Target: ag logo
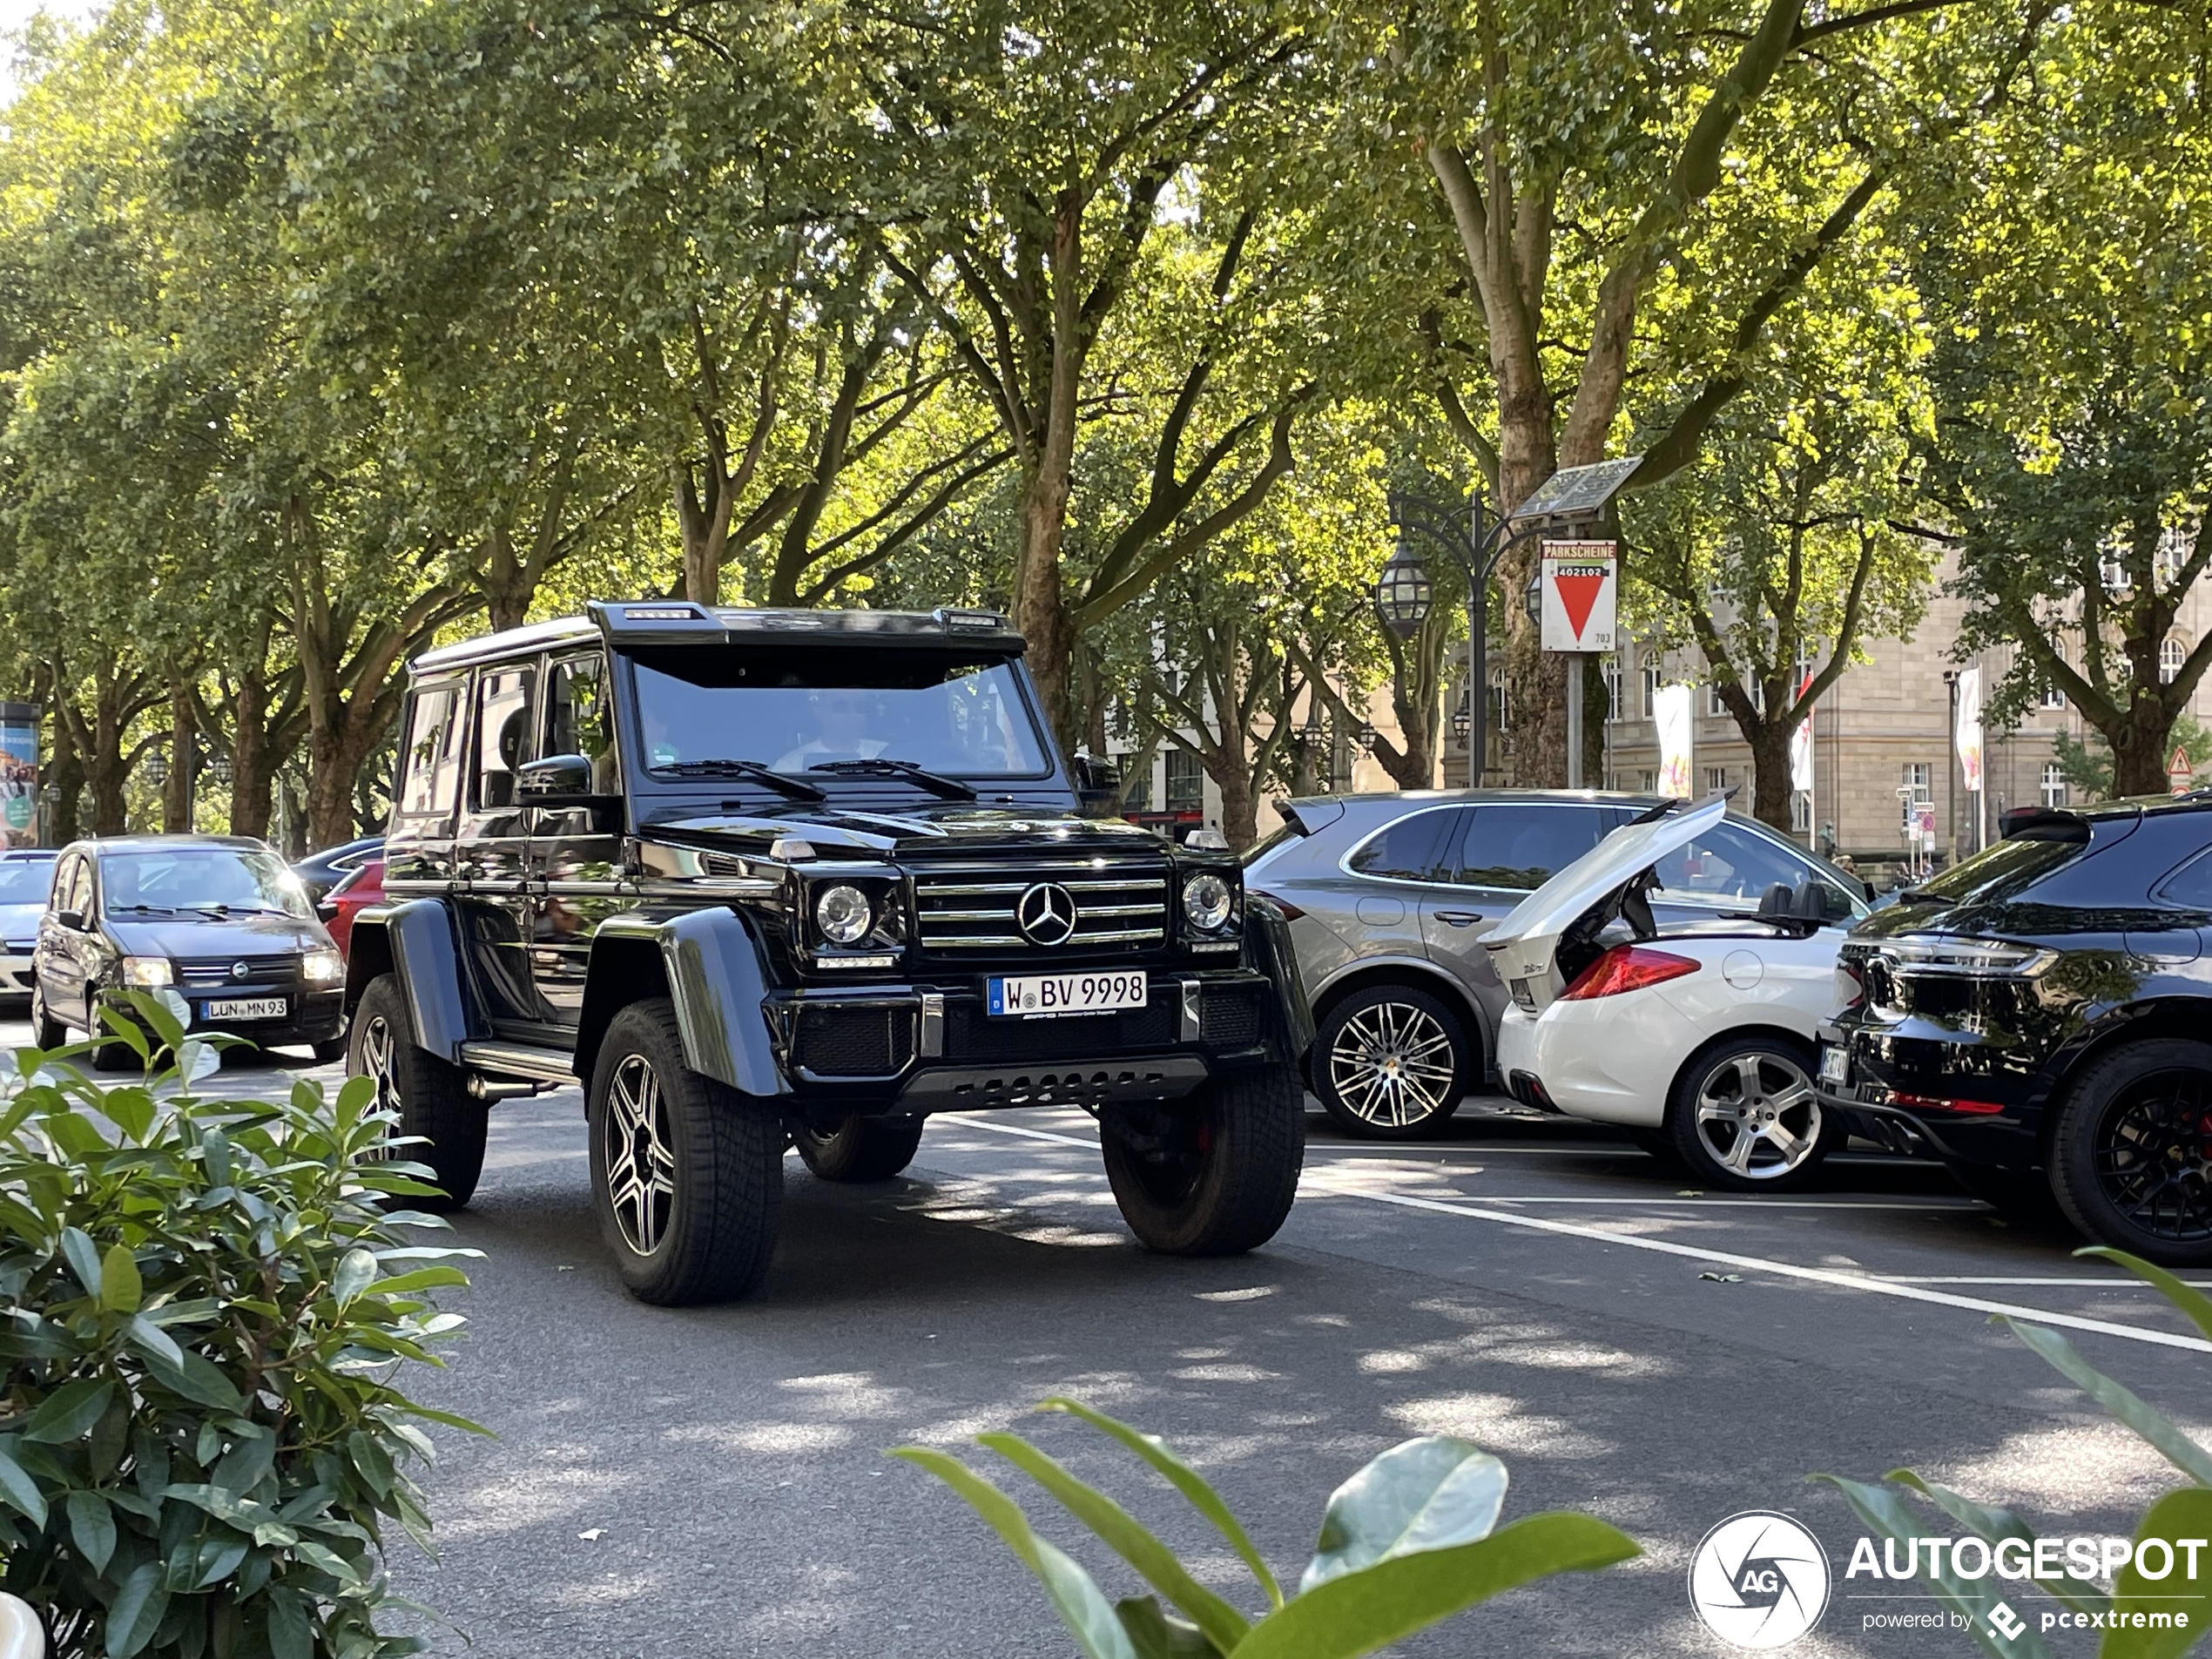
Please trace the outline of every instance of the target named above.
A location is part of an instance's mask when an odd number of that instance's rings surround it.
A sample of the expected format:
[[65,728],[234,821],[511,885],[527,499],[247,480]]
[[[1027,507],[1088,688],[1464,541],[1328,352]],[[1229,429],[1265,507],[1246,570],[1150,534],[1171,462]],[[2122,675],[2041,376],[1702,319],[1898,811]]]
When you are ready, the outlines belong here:
[[1824,1550],[1811,1533],[1786,1514],[1754,1511],[1729,1517],[1707,1534],[1693,1555],[1689,1577],[1689,1600],[1705,1625],[1724,1642],[1739,1648],[1757,1650],[1777,1649],[1798,1640],[1817,1622],[1830,1597],[1830,1568]]
[[1049,948],[1065,943],[1075,932],[1077,908],[1068,889],[1055,883],[1039,883],[1026,889],[1018,901],[1015,918],[1022,933],[1035,944]]

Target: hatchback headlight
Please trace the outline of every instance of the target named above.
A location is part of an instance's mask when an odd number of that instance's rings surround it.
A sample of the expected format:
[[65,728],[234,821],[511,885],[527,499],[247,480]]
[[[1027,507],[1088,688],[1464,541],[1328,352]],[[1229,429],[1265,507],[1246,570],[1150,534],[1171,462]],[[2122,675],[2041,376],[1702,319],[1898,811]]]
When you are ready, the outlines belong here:
[[335,948],[316,948],[305,953],[301,960],[303,979],[309,983],[328,983],[336,981],[343,978],[344,966],[341,954]]
[[857,943],[867,936],[873,922],[873,907],[866,894],[855,887],[840,883],[825,889],[816,900],[815,919],[825,938],[840,946]]
[[137,987],[159,987],[172,984],[174,978],[172,962],[165,957],[126,955],[120,960],[121,983]]
[[1196,929],[1207,933],[1217,932],[1226,925],[1231,910],[1232,893],[1230,885],[1218,874],[1208,871],[1193,876],[1183,888],[1183,905],[1185,916]]

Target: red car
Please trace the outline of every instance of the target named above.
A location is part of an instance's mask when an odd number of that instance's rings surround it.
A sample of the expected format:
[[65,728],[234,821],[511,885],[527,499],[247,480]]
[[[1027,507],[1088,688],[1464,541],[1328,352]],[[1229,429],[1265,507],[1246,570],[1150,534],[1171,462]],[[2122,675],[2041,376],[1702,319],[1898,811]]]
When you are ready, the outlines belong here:
[[349,951],[351,927],[360,911],[383,900],[382,880],[386,861],[380,856],[367,860],[342,879],[316,907],[341,954]]

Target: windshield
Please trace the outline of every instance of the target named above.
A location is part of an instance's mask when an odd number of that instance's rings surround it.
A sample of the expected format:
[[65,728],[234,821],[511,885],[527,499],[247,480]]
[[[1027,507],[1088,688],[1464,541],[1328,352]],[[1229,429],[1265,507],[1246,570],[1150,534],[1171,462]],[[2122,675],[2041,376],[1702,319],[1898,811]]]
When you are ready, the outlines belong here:
[[19,904],[44,903],[51,887],[54,867],[53,860],[17,859],[0,861],[0,904]]
[[793,774],[838,763],[897,761],[954,777],[1038,777],[1050,772],[1049,752],[1022,694],[1015,667],[1001,657],[970,658],[943,651],[851,650],[815,646],[806,649],[640,651],[633,662],[643,757],[647,772],[668,776],[704,762],[748,761]]
[[2030,886],[2082,853],[2087,847],[2087,830],[2073,833],[2016,837],[2000,840],[1937,876],[1918,884],[1908,897],[1925,896],[1956,901],[2005,902],[2017,896]]
[[174,914],[269,912],[306,918],[312,913],[304,891],[283,864],[271,853],[229,847],[183,847],[154,851],[105,854],[98,860],[104,907],[108,914],[148,911]]

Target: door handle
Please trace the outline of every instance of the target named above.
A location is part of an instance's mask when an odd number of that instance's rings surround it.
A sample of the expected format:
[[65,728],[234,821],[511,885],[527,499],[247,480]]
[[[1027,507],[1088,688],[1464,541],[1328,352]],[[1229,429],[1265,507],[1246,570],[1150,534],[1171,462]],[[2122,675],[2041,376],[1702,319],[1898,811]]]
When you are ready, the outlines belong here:
[[1439,920],[1455,927],[1464,927],[1485,920],[1478,912],[1454,911],[1439,911],[1434,913]]

